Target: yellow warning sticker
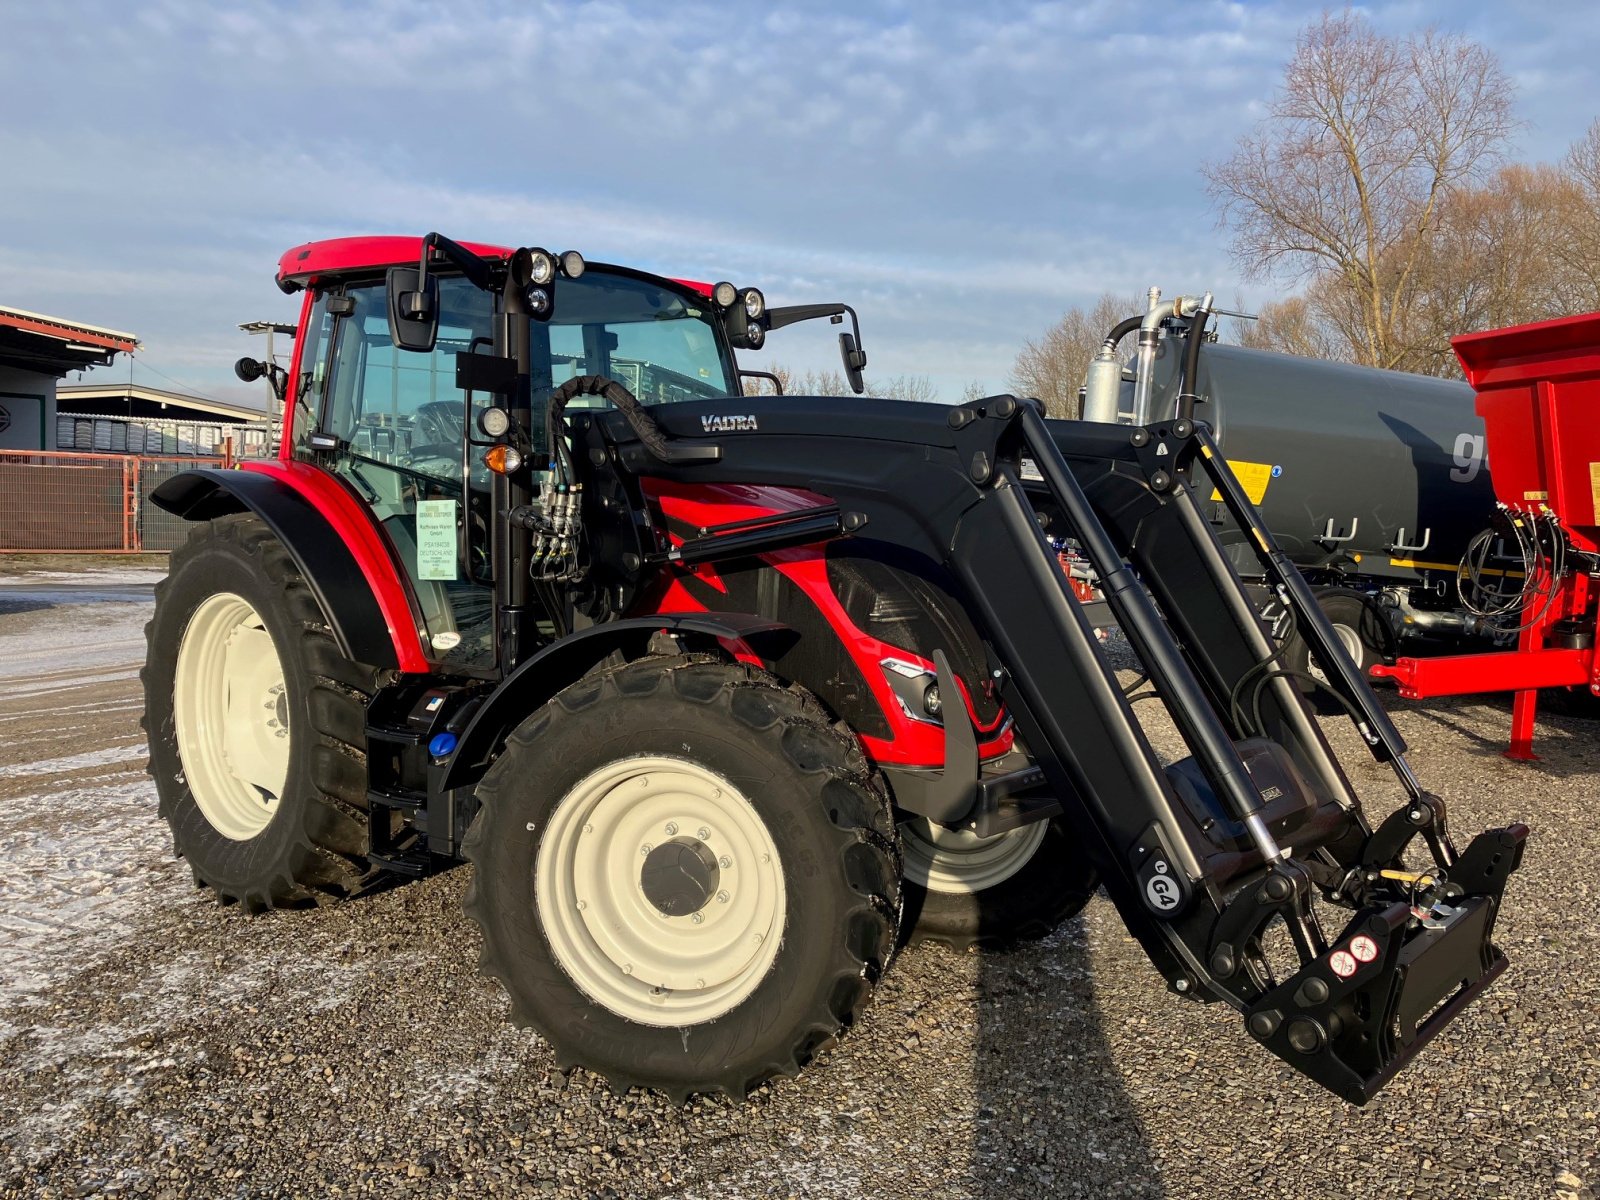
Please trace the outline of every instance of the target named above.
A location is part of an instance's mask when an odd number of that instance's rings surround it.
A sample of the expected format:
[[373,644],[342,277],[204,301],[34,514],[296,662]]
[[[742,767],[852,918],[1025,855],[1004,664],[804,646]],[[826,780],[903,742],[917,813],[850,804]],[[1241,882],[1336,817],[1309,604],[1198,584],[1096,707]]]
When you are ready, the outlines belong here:
[[[1272,466],[1267,464],[1233,460],[1228,460],[1228,464],[1252,503],[1258,505],[1262,502],[1267,487],[1272,477]],[[1220,493],[1214,489],[1210,497],[1211,501],[1216,502],[1222,499]]]
[[1591,497],[1596,520],[1600,522],[1600,462],[1591,462],[1589,466],[1591,489]]

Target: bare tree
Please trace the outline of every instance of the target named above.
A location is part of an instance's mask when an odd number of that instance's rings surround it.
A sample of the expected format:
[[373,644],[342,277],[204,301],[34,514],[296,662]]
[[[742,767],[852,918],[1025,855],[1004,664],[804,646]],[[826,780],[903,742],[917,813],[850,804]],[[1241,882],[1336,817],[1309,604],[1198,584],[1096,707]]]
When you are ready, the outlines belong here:
[[1383,368],[1403,365],[1409,349],[1402,319],[1417,270],[1438,230],[1440,208],[1452,193],[1479,178],[1492,163],[1513,126],[1510,83],[1492,51],[1464,39],[1432,30],[1401,39],[1379,35],[1362,17],[1349,12],[1328,15],[1302,32],[1268,116],[1225,161],[1204,167],[1214,201],[1233,232],[1235,259],[1254,277],[1278,273],[1324,285],[1336,313],[1349,314],[1350,357]]
[[1411,370],[1444,376],[1460,373],[1448,340],[1456,333],[1547,319],[1588,306],[1594,290],[1585,276],[1579,237],[1587,225],[1582,187],[1567,173],[1556,167],[1515,165],[1503,169],[1482,187],[1455,193],[1441,209],[1438,233],[1418,261],[1411,296],[1399,328],[1407,347],[1405,365]]
[[1143,312],[1146,304],[1140,299],[1121,298],[1109,292],[1102,295],[1091,308],[1072,308],[1040,338],[1026,342],[1015,360],[1008,382],[1018,394],[1040,398],[1050,417],[1074,419],[1079,416],[1079,392],[1090,361],[1109,330],[1122,319]]
[[[840,370],[811,370],[798,374],[782,364],[769,364],[764,369],[779,379],[785,395],[847,396],[856,394]],[[940,398],[937,387],[928,377],[920,375],[901,375],[878,381],[867,380],[864,394],[877,397],[936,403]],[[771,395],[775,393],[768,380],[746,378],[744,385],[745,395]]]
[[1261,307],[1257,320],[1237,322],[1236,333],[1237,343],[1244,347],[1320,359],[1340,359],[1347,356],[1347,347],[1340,331],[1324,318],[1318,305],[1305,296],[1292,296],[1284,300],[1269,302]]
[[1600,310],[1600,119],[1597,119],[1570,149],[1562,165],[1575,190],[1575,202],[1571,211],[1563,221],[1561,232],[1568,262],[1580,290],[1575,302],[1575,310]]

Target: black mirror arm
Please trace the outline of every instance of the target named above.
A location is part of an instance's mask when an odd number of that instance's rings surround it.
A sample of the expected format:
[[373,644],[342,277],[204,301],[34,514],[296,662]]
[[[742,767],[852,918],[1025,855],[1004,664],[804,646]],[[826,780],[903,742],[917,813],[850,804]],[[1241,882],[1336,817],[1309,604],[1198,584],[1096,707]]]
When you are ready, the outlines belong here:
[[775,330],[793,324],[823,317],[836,317],[850,311],[847,305],[836,303],[824,303],[778,307],[769,309],[767,315],[767,324],[770,329]]
[[481,290],[491,292],[496,290],[495,277],[484,260],[453,240],[435,232],[431,232],[422,240],[422,251],[419,266],[419,290],[425,289],[430,261],[446,260],[455,265],[470,282]]

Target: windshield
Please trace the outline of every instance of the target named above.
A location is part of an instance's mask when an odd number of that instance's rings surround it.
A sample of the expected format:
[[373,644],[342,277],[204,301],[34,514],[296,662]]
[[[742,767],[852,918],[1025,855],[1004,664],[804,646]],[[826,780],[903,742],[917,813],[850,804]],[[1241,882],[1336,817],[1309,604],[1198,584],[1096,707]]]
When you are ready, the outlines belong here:
[[[684,402],[738,393],[737,376],[710,302],[664,289],[649,281],[592,268],[577,280],[562,280],[556,285],[554,314],[549,324],[534,326],[536,357],[544,334],[549,355],[551,388],[578,375],[603,375],[621,382],[645,404]],[[606,402],[596,397],[582,397],[572,407],[602,407]]]

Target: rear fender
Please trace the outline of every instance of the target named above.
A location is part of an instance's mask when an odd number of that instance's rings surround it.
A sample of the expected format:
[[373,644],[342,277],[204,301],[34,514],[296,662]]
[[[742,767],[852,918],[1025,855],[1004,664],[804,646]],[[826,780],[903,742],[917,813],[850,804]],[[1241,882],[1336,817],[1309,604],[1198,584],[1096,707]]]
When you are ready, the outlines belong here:
[[198,469],[179,474],[161,484],[150,497],[160,508],[192,522],[248,511],[261,518],[290,553],[316,599],[340,649],[349,659],[379,668],[413,672],[430,672],[417,631],[417,622],[398,567],[381,535],[359,503],[323,472],[307,464],[262,461],[238,470]]
[[617,651],[630,660],[648,655],[650,639],[661,630],[694,641],[734,645],[741,659],[754,659],[745,644],[792,632],[787,625],[755,615],[739,613],[668,613],[604,623],[582,630],[547,646],[512,672],[472,715],[447,766],[442,788],[446,790],[475,784],[515,727],[558,693]]

